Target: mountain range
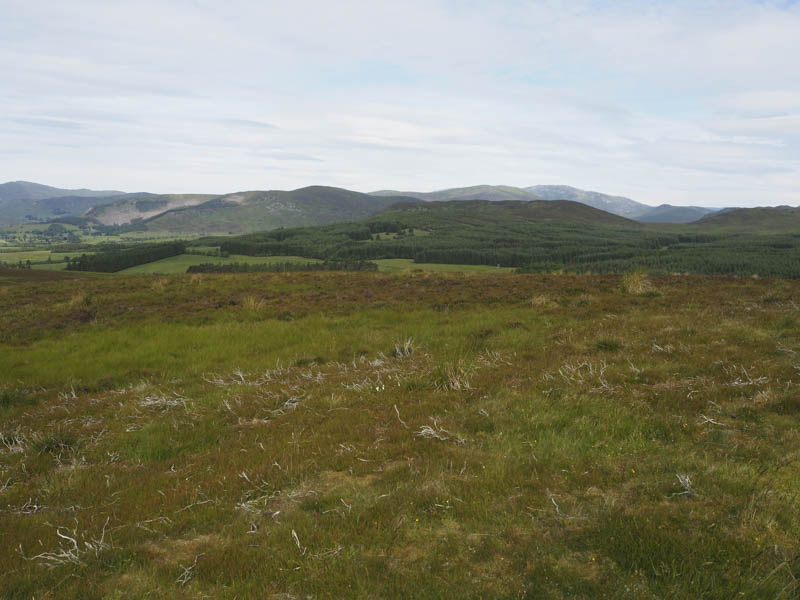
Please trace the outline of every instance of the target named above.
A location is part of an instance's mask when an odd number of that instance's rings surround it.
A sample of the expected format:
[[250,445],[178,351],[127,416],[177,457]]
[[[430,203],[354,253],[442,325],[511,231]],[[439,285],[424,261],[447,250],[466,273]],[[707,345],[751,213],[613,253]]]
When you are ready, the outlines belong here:
[[731,228],[746,228],[751,214],[757,222],[772,221],[778,213],[777,224],[781,229],[792,228],[786,212],[776,213],[771,208],[763,215],[727,209],[720,211],[711,208],[662,205],[655,207],[626,198],[562,185],[536,185],[523,188],[499,185],[483,185],[426,192],[383,190],[367,194],[333,187],[313,186],[292,190],[244,191],[221,195],[207,194],[159,194],[81,189],[75,190],[56,188],[31,182],[15,181],[0,185],[0,224],[47,222],[70,219],[105,226],[128,226],[132,224],[149,230],[191,234],[241,233],[285,227],[309,226],[360,219],[373,215],[398,202],[507,201],[528,202],[564,200],[578,203],[627,219],[644,223],[690,223]]
[[674,206],[666,204],[656,207],[638,202],[626,197],[609,195],[593,191],[588,191],[564,185],[536,185],[523,188],[508,186],[482,185],[462,188],[455,188],[426,193],[388,190],[375,191],[371,194],[378,196],[405,196],[427,201],[475,200],[520,200],[524,201],[543,200],[567,200],[581,203],[623,217],[644,222],[685,223],[695,221],[716,210],[708,208]]

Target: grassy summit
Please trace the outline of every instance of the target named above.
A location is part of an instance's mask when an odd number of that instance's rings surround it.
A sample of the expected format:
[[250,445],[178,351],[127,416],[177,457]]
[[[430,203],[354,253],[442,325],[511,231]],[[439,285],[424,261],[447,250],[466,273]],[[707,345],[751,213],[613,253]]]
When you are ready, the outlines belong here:
[[17,270],[0,272],[0,533],[8,551],[0,555],[0,589],[4,598],[234,598],[303,597],[792,598],[798,593],[798,380],[800,282],[769,280],[641,276],[315,273],[106,277]]

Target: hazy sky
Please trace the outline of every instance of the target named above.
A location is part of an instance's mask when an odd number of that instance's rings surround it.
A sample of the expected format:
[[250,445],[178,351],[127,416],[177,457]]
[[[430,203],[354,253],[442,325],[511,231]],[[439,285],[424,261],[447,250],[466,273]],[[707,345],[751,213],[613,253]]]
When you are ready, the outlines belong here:
[[291,189],[315,183],[365,191],[388,188],[423,191],[481,183],[519,185],[559,183],[631,197],[642,202],[718,206],[800,204],[800,3],[762,0],[687,1],[423,0],[384,1],[224,0],[86,1],[0,0],[0,181],[23,179],[64,187],[86,187],[159,192],[224,192],[247,189]]

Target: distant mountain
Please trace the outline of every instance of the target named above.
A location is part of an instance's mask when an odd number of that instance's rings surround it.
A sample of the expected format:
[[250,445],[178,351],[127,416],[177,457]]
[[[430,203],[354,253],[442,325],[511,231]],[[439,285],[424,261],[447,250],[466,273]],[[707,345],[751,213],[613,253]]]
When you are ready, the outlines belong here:
[[5,200],[39,200],[58,197],[68,196],[91,197],[97,197],[117,195],[124,193],[119,191],[102,191],[86,189],[67,189],[57,188],[32,182],[22,181],[15,181],[0,184],[0,199]]
[[341,222],[365,218],[401,201],[418,201],[409,197],[375,196],[333,187],[312,186],[291,191],[252,191],[235,193],[217,197],[197,205],[171,209],[144,221],[150,230],[192,233],[242,233],[286,227],[297,227]]
[[404,212],[403,220],[423,229],[433,228],[437,226],[466,225],[479,229],[490,224],[506,224],[512,227],[514,223],[546,223],[550,222],[567,223],[581,223],[604,226],[639,229],[643,226],[632,220],[574,201],[547,201],[543,200],[521,201],[460,200],[456,201],[413,203],[399,203],[376,215],[374,219],[397,219],[400,214]]
[[695,225],[705,230],[714,229],[761,232],[800,232],[800,207],[779,206],[774,207],[739,208],[726,209],[710,214],[697,221]]
[[414,192],[403,192],[388,190],[384,190],[370,193],[375,196],[400,196],[416,198],[420,200],[429,201],[481,200],[495,201],[512,200],[527,201],[543,199],[535,194],[520,188],[509,186],[484,185],[447,189],[428,193]]
[[629,198],[618,196],[613,196],[597,192],[584,190],[564,185],[534,185],[523,189],[546,200],[569,200],[579,202],[624,217],[634,219],[652,209],[653,207],[633,200]]
[[26,181],[16,181],[0,184],[0,223],[16,223],[28,221],[32,219],[49,219],[62,215],[76,216],[81,214],[91,206],[106,199],[124,193],[117,191],[103,191],[84,189],[71,190],[58,188]]
[[218,197],[214,195],[194,194],[168,194],[134,193],[115,197],[109,202],[91,208],[84,214],[88,218],[106,225],[120,225],[130,223],[138,219],[145,220],[174,209],[198,205]]
[[541,199],[549,201],[558,200],[567,200],[584,204],[619,216],[644,222],[685,223],[695,221],[714,210],[697,207],[685,207],[666,205],[655,207],[635,201],[629,198],[588,191],[564,185],[538,185],[521,188],[509,186],[481,185],[469,187],[447,189],[429,193],[415,192],[402,192],[387,190],[373,192],[372,195],[381,196],[391,195],[412,197],[426,201],[449,201],[482,200],[494,201],[513,200],[528,201]]
[[707,215],[717,212],[716,209],[688,206],[675,206],[667,204],[662,204],[636,217],[639,222],[664,223],[689,223],[697,221]]

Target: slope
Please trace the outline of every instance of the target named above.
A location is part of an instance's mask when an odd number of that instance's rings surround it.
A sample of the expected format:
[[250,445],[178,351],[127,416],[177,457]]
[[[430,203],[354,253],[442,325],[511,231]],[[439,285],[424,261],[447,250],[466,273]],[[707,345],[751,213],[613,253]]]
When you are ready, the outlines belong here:
[[86,217],[106,225],[118,225],[127,224],[139,219],[148,219],[173,209],[201,204],[215,198],[215,195],[201,194],[166,194],[136,193],[119,196],[109,203],[94,207],[86,212]]
[[169,210],[148,220],[147,225],[149,230],[195,233],[240,233],[284,227],[294,227],[332,223],[363,218],[382,210],[399,201],[414,201],[410,198],[394,197],[377,197],[344,189],[324,186],[312,186],[291,191],[257,191],[241,192],[218,197],[198,205]]
[[555,222],[570,223],[582,223],[605,226],[627,227],[636,229],[640,226],[634,221],[592,207],[582,203],[567,200],[553,201],[539,200],[521,201],[460,200],[456,201],[425,203],[401,203],[380,214],[379,218],[401,217],[419,227],[425,228],[441,226],[449,226],[457,223],[478,226],[510,224],[509,220],[537,223]]
[[639,269],[660,273],[701,273],[721,275],[800,277],[800,236],[783,233],[769,234],[727,231],[696,225],[642,224],[572,201],[502,202],[480,201],[454,201],[442,203],[400,203],[368,219],[350,223],[262,232],[237,237],[200,240],[197,245],[219,246],[225,252],[255,256],[294,255],[335,261],[393,259],[410,259],[418,263],[481,265],[516,267],[532,272],[553,271],[616,273]]
[[[85,189],[72,190],[57,188],[32,182],[22,181],[14,181],[0,184],[0,223],[16,223],[28,221],[32,219],[46,219],[65,214],[76,215],[82,213],[90,203],[91,198],[97,202],[102,202],[107,198],[124,193],[116,191],[101,191]],[[58,198],[69,198],[63,202],[59,202]],[[76,200],[78,198],[88,199],[84,202]],[[81,212],[71,212],[73,208]]]
[[675,206],[667,204],[663,204],[653,208],[647,212],[636,217],[639,222],[662,223],[689,223],[697,221],[705,216],[716,212],[716,209],[691,206]]
[[524,189],[546,200],[570,200],[583,203],[596,208],[629,218],[635,218],[651,210],[652,206],[637,202],[629,198],[618,196],[613,196],[593,191],[588,191],[564,185],[534,185]]
[[800,233],[800,207],[779,206],[777,207],[763,207],[727,209],[704,217],[694,224],[704,230],[718,230],[747,231],[764,233],[773,232],[795,232]]
[[498,201],[513,200],[528,201],[542,199],[535,194],[518,187],[495,185],[478,185],[467,187],[446,189],[428,193],[414,192],[403,192],[388,190],[373,192],[373,196],[400,196],[411,197],[426,201],[480,200]]

